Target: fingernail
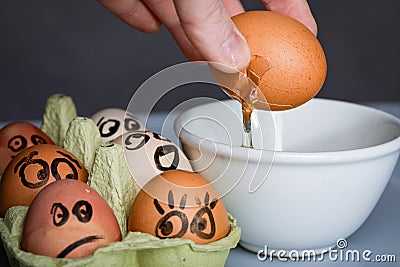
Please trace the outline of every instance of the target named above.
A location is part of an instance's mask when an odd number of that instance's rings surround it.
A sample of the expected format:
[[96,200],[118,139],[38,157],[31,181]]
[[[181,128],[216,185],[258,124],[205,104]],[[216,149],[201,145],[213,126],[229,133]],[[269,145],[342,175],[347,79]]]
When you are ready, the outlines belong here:
[[245,39],[241,33],[235,28],[231,37],[223,43],[222,47],[222,51],[224,55],[226,60],[226,64],[227,64],[239,70],[245,69],[249,63],[251,57],[249,48]]

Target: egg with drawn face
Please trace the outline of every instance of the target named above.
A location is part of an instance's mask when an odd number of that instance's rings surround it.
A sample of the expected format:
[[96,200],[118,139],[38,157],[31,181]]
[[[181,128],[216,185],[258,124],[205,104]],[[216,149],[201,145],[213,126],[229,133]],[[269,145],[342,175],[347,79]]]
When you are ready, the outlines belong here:
[[59,180],[45,187],[36,197],[32,203],[25,218],[21,244],[22,250],[36,254],[57,258],[78,258],[91,255],[97,249],[108,245],[113,242],[121,240],[121,234],[118,222],[112,210],[103,198],[93,189],[85,183],[75,180]]
[[162,239],[169,238],[181,238],[193,240],[196,244],[205,244],[218,240],[227,236],[230,230],[228,218],[225,206],[216,189],[204,178],[196,173],[179,170],[171,170],[160,174],[148,182],[137,195],[132,205],[129,220],[129,230],[148,233]]
[[114,140],[122,134],[126,132],[140,131],[146,129],[145,124],[132,114],[122,109],[116,108],[108,108],[99,111],[94,114],[91,119],[95,122],[99,129],[101,138],[103,142],[108,142]]
[[0,176],[1,176],[9,162],[19,153],[24,149],[31,146],[41,144],[53,144],[53,141],[39,128],[32,124],[28,122],[19,121],[17,122],[13,122],[6,125],[0,130]]
[[72,179],[86,182],[88,177],[88,172],[84,166],[74,155],[62,148],[55,145],[47,144],[42,144],[29,147],[20,152],[8,165],[0,181],[0,216],[3,218],[8,208],[19,205],[29,206],[36,195],[47,185],[57,180],[66,179]]
[[149,131],[138,131],[136,132],[126,133],[115,140],[113,142],[123,146],[126,160],[131,173],[135,180],[139,188],[143,187],[148,181],[158,174],[165,171],[178,169],[192,171],[192,168],[188,159],[178,146],[162,135]]

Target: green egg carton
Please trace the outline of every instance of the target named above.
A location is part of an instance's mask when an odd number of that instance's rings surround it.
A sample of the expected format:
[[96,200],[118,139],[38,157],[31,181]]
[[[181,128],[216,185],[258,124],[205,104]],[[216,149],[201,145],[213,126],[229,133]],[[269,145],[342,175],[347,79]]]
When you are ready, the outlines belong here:
[[74,112],[69,112],[69,116],[65,116],[65,110],[76,110],[71,98],[61,95],[56,95],[49,98],[47,103],[44,117],[48,116],[41,128],[54,129],[54,125],[63,125],[50,134],[57,139],[58,144],[78,157],[89,171],[88,184],[98,192],[112,208],[120,226],[123,237],[122,241],[116,242],[95,251],[93,255],[80,259],[53,258],[22,251],[20,245],[24,219],[29,207],[19,206],[10,208],[4,218],[0,218],[0,235],[11,266],[130,266],[134,267],[161,266],[224,266],[230,250],[236,246],[240,238],[240,230],[234,218],[228,214],[230,225],[230,232],[226,237],[208,244],[199,245],[190,240],[177,238],[169,239],[161,239],[145,233],[135,232],[128,232],[127,226],[131,205],[136,195],[133,178],[130,173],[126,163],[122,146],[111,143],[101,143],[98,129],[91,119],[76,116]]
[[227,237],[211,243],[203,245],[195,245],[192,240],[175,238],[176,239],[160,239],[149,234],[137,232],[130,232],[119,242],[115,242],[106,247],[98,249],[94,254],[88,257],[76,259],[58,258],[54,258],[32,254],[21,250],[20,245],[23,223],[28,207],[20,206],[9,208],[5,217],[0,219],[0,231],[2,240],[11,266],[18,266],[22,267],[29,266],[102,266],[138,266],[143,267],[152,266],[169,266],[173,267],[184,266],[224,266],[227,257],[231,248],[235,247],[240,237],[240,229],[233,218],[229,216],[231,230]]

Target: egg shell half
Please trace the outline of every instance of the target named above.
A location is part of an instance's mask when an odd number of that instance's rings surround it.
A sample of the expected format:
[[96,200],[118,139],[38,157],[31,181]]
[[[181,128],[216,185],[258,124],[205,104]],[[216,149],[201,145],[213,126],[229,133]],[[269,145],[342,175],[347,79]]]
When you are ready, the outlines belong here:
[[97,249],[108,245],[113,242],[121,240],[121,234],[119,226],[115,216],[112,210],[101,196],[92,188],[80,181],[67,179],[57,181],[47,186],[36,196],[31,205],[26,216],[23,229],[21,246],[22,250],[36,254],[48,256],[56,258],[79,258],[91,255]]
[[162,173],[151,180],[145,186],[137,195],[132,205],[130,214],[128,227],[130,231],[148,233],[162,239],[167,238],[181,238],[193,240],[195,244],[205,244],[218,240],[227,236],[229,232],[229,222],[225,206],[217,191],[206,179],[196,173],[180,170],[171,170]]
[[252,57],[249,65],[247,69],[247,76],[258,86],[268,102],[271,110],[284,110],[293,108],[299,106],[313,98],[320,90],[325,80],[326,76],[327,67],[325,55],[322,47],[318,40],[308,28],[298,21],[288,16],[270,11],[248,11],[232,17],[233,21],[248,43]]
[[8,165],[0,182],[0,215],[2,218],[9,207],[20,205],[29,206],[36,195],[48,184],[61,179],[76,179],[87,183],[88,172],[84,166],[74,155],[62,148],[55,145],[47,144],[42,144],[27,148],[17,155]]

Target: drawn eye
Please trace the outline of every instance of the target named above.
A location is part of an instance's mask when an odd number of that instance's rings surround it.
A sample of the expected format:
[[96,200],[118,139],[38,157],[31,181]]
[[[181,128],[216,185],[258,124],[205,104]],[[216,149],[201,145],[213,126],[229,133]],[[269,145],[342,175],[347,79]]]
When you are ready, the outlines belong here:
[[130,132],[131,131],[135,131],[139,129],[140,129],[140,124],[133,118],[125,118],[124,123],[124,124],[126,131]]
[[66,207],[64,206],[60,203],[54,203],[51,209],[51,213],[53,216],[53,224],[58,227],[66,223],[69,217],[69,213]]
[[146,133],[142,133],[136,132],[137,133],[133,133],[126,136],[125,141],[125,148],[128,150],[137,150],[143,147],[150,139],[150,138]]
[[56,152],[64,157],[65,158],[56,158],[52,161],[51,166],[51,172],[55,179],[58,180],[62,179],[61,175],[59,171],[59,166],[61,163],[66,164],[69,168],[70,169],[70,173],[65,174],[65,179],[73,179],[77,180],[78,178],[78,173],[77,168],[82,169],[82,167],[78,161],[67,154],[60,151]]
[[[159,203],[157,199],[154,199],[154,203],[155,207],[160,215],[164,215],[160,220],[158,222],[156,226],[156,236],[160,238],[179,238],[183,236],[187,232],[188,226],[188,219],[185,213],[178,210],[173,210],[175,206],[174,203],[174,199],[173,192],[170,190],[168,194],[168,207],[172,210],[165,215],[164,214],[165,212]],[[184,210],[186,202],[187,196],[186,194],[181,197],[179,208],[182,210]]]
[[[38,151],[32,151],[28,156],[23,158],[15,165],[14,169],[14,173],[18,172],[18,176],[20,177],[22,183],[25,187],[33,189],[41,187],[47,183],[49,179],[50,173],[49,166],[47,162],[42,159],[33,159],[33,157],[38,155]],[[34,175],[30,175],[26,176],[25,172],[28,167],[33,167],[37,170],[36,177]],[[37,169],[38,166],[41,169]]]
[[[190,225],[190,231],[195,234],[199,237],[203,239],[211,239],[215,234],[215,223],[213,215],[211,211],[208,207],[203,207],[196,213]],[[208,233],[206,231],[208,225],[210,229]]]
[[48,143],[46,141],[43,137],[36,135],[32,135],[31,138],[31,142],[35,145],[44,144]]
[[83,200],[79,200],[74,206],[72,212],[77,218],[80,222],[86,223],[90,221],[92,217],[93,212],[91,204],[88,202]]
[[20,135],[17,135],[10,139],[8,143],[8,148],[13,152],[19,152],[23,150],[23,149],[27,147],[27,142],[26,138]]
[[171,170],[176,169],[179,163],[179,153],[177,148],[173,145],[164,145],[157,147],[154,154],[154,161],[157,168],[161,171]]
[[177,238],[181,237],[186,233],[188,226],[188,220],[186,215],[182,212],[177,210],[173,210],[168,213],[157,223],[156,236],[160,238]]
[[101,137],[109,137],[115,134],[118,130],[120,126],[120,122],[118,120],[110,119],[103,122],[104,118],[103,116],[97,124]]
[[[215,207],[218,201],[217,199],[213,199],[213,201],[209,204],[209,195],[207,192],[204,199],[204,206],[195,214],[190,225],[190,231],[194,234],[203,239],[210,239],[214,237],[216,230],[215,222],[214,217],[211,210]],[[197,204],[200,205],[201,203],[199,199],[196,199]],[[207,233],[207,228],[209,229]]]

